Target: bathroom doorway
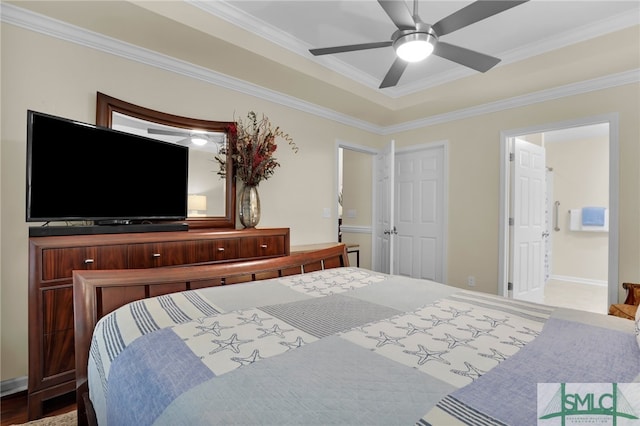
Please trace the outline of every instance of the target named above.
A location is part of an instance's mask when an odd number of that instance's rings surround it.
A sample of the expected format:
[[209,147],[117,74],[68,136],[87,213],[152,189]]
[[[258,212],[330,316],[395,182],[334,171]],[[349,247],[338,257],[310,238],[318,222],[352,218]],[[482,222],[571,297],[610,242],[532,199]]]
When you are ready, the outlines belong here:
[[[585,119],[575,123],[562,123],[503,135],[503,145],[506,164],[501,177],[504,198],[501,202],[504,217],[504,249],[501,245],[501,275],[502,293],[511,297],[559,306],[605,313],[611,300],[617,300],[617,224],[616,219],[618,182],[612,166],[617,160],[617,116],[608,116],[604,118]],[[542,237],[538,242],[530,247],[519,245],[514,248],[513,233],[522,221],[517,215],[523,214],[513,207],[513,192],[522,187],[522,181],[514,183],[514,162],[509,159],[515,138],[543,148],[544,156],[544,183]],[[597,226],[583,225],[580,215],[585,208],[590,210],[594,207],[603,213],[603,222]],[[542,287],[542,291],[527,293],[529,281]],[[522,262],[524,266],[514,275],[514,262]],[[529,262],[534,268],[542,268],[538,272],[529,269]],[[530,261],[537,258],[540,262]]]

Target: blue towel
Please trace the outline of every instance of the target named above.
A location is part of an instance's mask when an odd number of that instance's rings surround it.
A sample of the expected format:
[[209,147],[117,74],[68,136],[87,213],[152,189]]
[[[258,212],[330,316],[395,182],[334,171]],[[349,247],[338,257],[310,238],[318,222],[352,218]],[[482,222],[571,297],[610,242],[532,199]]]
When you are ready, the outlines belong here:
[[605,212],[606,208],[602,207],[583,207],[582,210],[582,226],[605,226]]

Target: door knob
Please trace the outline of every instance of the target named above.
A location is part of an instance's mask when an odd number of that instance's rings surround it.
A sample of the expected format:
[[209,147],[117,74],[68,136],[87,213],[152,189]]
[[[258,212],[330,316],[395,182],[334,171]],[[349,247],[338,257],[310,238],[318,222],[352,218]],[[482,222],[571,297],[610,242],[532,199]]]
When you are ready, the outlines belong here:
[[394,225],[393,229],[384,230],[383,233],[387,235],[396,234],[397,234],[397,230],[395,226]]

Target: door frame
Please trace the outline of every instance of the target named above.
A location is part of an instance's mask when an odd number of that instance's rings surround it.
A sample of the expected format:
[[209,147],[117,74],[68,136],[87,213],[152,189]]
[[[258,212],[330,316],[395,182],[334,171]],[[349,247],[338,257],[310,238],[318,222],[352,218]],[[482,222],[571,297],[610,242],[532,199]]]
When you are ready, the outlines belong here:
[[606,114],[550,123],[518,129],[500,131],[500,181],[499,234],[498,294],[508,297],[509,233],[509,193],[510,181],[509,156],[510,150],[507,144],[510,138],[531,134],[604,123],[609,124],[609,210],[610,214],[608,252],[608,304],[617,303],[619,288],[619,268],[618,264],[619,250],[619,113]]
[[[379,149],[377,154],[373,159],[373,194],[372,199],[374,207],[372,214],[372,269],[377,272],[382,272],[391,275],[395,275],[395,252],[394,248],[395,240],[395,209],[396,205],[395,190],[395,169],[396,165],[395,154],[395,140],[391,139],[384,146]],[[385,184],[381,185],[381,176],[384,182],[384,176],[389,176]],[[387,229],[380,229],[385,227],[384,220],[386,216],[388,218]],[[377,201],[386,199],[388,203],[383,205]],[[388,245],[385,247],[385,240]]]
[[[339,193],[340,160],[339,151],[340,148],[366,154],[371,155],[372,168],[374,167],[375,157],[378,154],[379,150],[366,146],[348,142],[336,138],[334,155],[335,161],[334,191],[335,209],[334,231],[333,235],[337,236],[339,231],[338,227],[339,207],[338,199]],[[375,249],[375,239],[372,230],[376,212],[374,207],[376,202],[375,177],[372,177],[371,187],[372,195],[371,215],[372,219],[372,224],[368,227],[349,227],[348,232],[355,232],[364,234],[369,233],[371,240],[371,264],[373,264]]]

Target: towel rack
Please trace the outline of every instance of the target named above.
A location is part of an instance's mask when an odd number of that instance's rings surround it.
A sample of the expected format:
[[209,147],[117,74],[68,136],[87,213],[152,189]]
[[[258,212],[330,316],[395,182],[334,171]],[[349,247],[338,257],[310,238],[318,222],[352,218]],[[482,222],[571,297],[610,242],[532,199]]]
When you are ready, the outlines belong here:
[[559,201],[555,201],[554,206],[554,212],[553,219],[554,231],[560,231],[558,224],[559,207],[560,203]]

